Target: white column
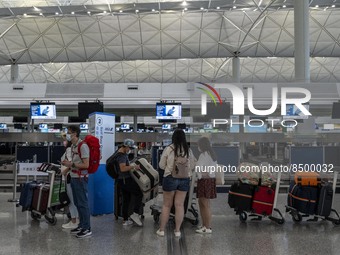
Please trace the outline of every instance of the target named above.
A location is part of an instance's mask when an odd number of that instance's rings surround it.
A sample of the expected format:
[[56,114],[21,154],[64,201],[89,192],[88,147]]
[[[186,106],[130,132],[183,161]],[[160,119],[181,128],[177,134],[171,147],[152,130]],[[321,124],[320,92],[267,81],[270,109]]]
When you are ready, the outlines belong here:
[[239,83],[240,81],[240,59],[238,57],[234,57],[232,60],[232,79],[234,83]]
[[310,52],[309,29],[309,0],[294,0],[294,26],[295,48],[295,80],[299,82],[303,82],[310,83]]

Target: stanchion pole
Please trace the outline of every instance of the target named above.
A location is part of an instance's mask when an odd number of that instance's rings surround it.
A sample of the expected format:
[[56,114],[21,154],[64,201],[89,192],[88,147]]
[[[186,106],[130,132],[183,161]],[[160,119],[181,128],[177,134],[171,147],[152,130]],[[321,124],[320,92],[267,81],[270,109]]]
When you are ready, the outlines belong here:
[[13,172],[14,179],[13,182],[14,183],[13,186],[13,198],[8,200],[8,202],[13,202],[17,203],[20,201],[16,198],[17,194],[16,195],[17,191],[17,176],[19,165],[19,164],[17,161],[15,164],[14,174]]

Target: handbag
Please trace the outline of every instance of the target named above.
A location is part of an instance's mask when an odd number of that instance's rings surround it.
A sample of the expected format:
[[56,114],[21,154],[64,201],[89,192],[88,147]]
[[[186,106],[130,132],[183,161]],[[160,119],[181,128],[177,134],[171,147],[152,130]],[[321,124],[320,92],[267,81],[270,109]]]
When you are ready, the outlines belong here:
[[70,204],[70,200],[68,196],[66,188],[66,184],[64,185],[65,189],[64,191],[61,191],[62,183],[62,178],[60,179],[59,194],[59,200],[61,207],[64,207],[69,205]]

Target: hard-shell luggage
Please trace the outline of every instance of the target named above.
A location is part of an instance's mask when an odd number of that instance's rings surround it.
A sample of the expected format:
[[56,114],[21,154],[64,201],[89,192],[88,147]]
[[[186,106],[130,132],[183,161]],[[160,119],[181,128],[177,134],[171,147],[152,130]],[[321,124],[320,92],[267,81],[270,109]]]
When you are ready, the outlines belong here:
[[320,191],[317,209],[317,215],[324,216],[328,217],[330,215],[332,206],[333,194],[333,189],[331,185],[329,184],[323,185]]
[[130,173],[132,177],[136,182],[139,186],[142,191],[145,192],[149,191],[155,187],[157,186],[158,188],[159,180],[159,175],[157,171],[153,168],[151,164],[148,163],[146,159],[142,158],[139,158],[135,163],[140,166],[140,170],[131,170]]
[[238,212],[246,211],[250,211],[252,206],[252,198],[254,190],[254,186],[252,185],[242,183],[238,182],[235,182],[231,187],[229,191],[228,202],[228,203],[232,209],[233,208]]
[[143,192],[143,196],[142,203],[144,203],[144,204],[149,201],[157,197],[158,193],[158,185],[155,186],[155,187],[147,191]]
[[32,210],[34,210],[41,213],[41,214],[45,214],[47,210],[48,204],[49,195],[50,189],[50,185],[48,184],[41,184],[35,188],[33,193]]
[[275,195],[275,190],[269,187],[259,186],[255,188],[253,198],[252,206],[252,210],[254,213],[267,216],[272,214],[273,206]]
[[19,205],[22,206],[22,211],[31,210],[33,196],[34,190],[37,186],[38,185],[37,182],[33,181],[34,182],[28,182],[23,185],[21,192],[19,201]]
[[296,172],[294,177],[295,183],[295,184],[299,184],[303,186],[317,186],[321,184],[321,179],[319,174],[315,172]]
[[303,186],[292,183],[290,186],[289,190],[288,199],[288,206],[295,208],[298,211],[305,214],[312,215],[316,214],[316,208],[318,197],[318,187]]

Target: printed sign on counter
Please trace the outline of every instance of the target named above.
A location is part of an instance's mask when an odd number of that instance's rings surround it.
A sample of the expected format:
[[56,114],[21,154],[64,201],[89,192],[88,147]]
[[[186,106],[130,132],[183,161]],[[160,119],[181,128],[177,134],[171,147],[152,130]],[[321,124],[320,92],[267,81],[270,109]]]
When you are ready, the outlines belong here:
[[41,163],[19,163],[19,167],[18,176],[45,176],[49,174],[47,173],[38,171],[37,169],[41,166]]

